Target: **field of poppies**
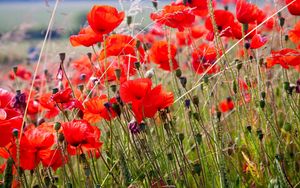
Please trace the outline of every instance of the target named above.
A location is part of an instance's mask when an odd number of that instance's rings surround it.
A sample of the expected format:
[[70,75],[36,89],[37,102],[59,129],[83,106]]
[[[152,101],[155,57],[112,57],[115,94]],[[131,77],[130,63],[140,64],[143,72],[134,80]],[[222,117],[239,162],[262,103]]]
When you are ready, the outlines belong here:
[[[120,8],[107,4],[97,4],[91,7],[86,16],[86,22],[77,33],[73,33],[67,43],[75,49],[82,49],[82,53],[67,53],[58,49],[53,57],[46,56],[45,46],[50,42],[51,28],[61,2],[57,0],[52,10],[44,40],[36,57],[27,62],[13,66],[1,76],[0,89],[0,187],[49,188],[60,187],[73,188],[88,187],[142,187],[161,188],[165,187],[226,188],[236,187],[265,188],[300,188],[300,18],[300,0],[276,0],[257,3],[245,0],[177,0],[162,6],[158,0],[151,0],[151,15],[147,18],[142,18],[135,12],[143,12],[143,6],[138,6],[141,0],[130,0],[131,6]],[[142,19],[151,20],[150,24],[141,28],[138,22]]]

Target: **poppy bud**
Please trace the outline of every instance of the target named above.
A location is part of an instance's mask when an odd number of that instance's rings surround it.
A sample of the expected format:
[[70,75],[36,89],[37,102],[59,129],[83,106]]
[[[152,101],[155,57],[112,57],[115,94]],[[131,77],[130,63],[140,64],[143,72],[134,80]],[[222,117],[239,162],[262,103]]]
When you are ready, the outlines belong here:
[[285,22],[285,18],[281,17],[279,19],[279,24],[282,28],[284,26]]
[[200,114],[196,112],[194,114],[193,112],[193,117],[198,121],[200,121]]
[[179,78],[182,76],[182,71],[179,69],[178,68],[175,72],[176,77]]
[[153,7],[157,10],[158,4],[157,0],[152,0]]
[[264,92],[261,92],[261,95],[262,99],[265,99],[266,95],[266,92],[262,91]]
[[237,67],[238,72],[242,67],[242,63],[238,62]]
[[199,133],[198,132],[195,136],[195,139],[198,144],[200,144],[202,141],[202,135]]
[[179,139],[181,143],[183,142],[184,138],[184,134],[183,133],[179,133],[178,136]]
[[14,74],[16,74],[18,70],[18,66],[14,66],[13,69]]
[[290,132],[292,129],[292,125],[288,122],[286,123],[285,123],[283,128],[286,132]]
[[19,130],[17,129],[13,129],[12,133],[15,138],[17,138],[19,133]]
[[185,107],[188,108],[190,107],[190,101],[191,100],[187,99],[185,101]]
[[92,61],[92,53],[90,52],[88,52],[87,55],[90,61]]
[[259,139],[260,140],[262,140],[264,135],[261,129],[258,129],[256,132]]
[[135,62],[134,65],[137,70],[139,70],[141,65],[140,66],[140,62]]
[[285,83],[284,81],[284,88],[287,92],[289,90],[290,84],[290,83],[286,81]]
[[219,122],[221,119],[221,114],[223,114],[219,111],[217,111],[216,115]]
[[250,47],[250,43],[249,42],[245,42],[244,47],[248,50]]
[[187,80],[187,78],[183,76],[179,78],[180,80],[180,84],[181,82],[182,87],[186,88]]
[[86,79],[86,74],[81,74],[80,76],[80,80],[83,81]]
[[136,42],[136,47],[137,49],[140,48],[141,44],[141,41],[137,39]]
[[252,128],[251,125],[247,125],[246,128],[248,131],[249,132],[251,133],[252,132]]
[[193,170],[196,174],[200,175],[201,171],[201,165],[198,163],[197,163],[193,165]]
[[264,109],[265,105],[265,101],[264,100],[260,100],[260,104],[259,102],[261,108]]
[[234,79],[233,84],[233,90],[236,95],[237,93],[237,89],[238,91],[236,81]]
[[117,90],[117,86],[114,84],[110,86],[111,90],[115,93]]
[[277,15],[280,19],[282,16],[281,12],[278,12]]
[[142,131],[144,131],[146,128],[146,124],[142,121],[139,125],[139,129]]
[[85,85],[82,84],[78,85],[78,88],[82,93],[84,89],[84,86]]
[[55,130],[58,131],[59,131],[59,130],[61,127],[61,123],[59,122],[55,122],[54,127]]
[[285,35],[284,40],[287,42],[289,40],[289,36],[287,35]]
[[132,22],[132,16],[127,16],[127,25],[130,26]]
[[168,153],[167,156],[168,160],[172,161],[174,158],[172,153]]
[[64,137],[63,133],[59,133],[58,137],[58,141],[61,142],[63,142],[65,138]]
[[154,71],[155,70],[151,69],[149,70],[145,73],[145,77],[147,78],[151,78],[150,79],[154,76]]
[[228,5],[225,5],[224,8],[224,10],[228,11],[229,8]]
[[52,94],[55,94],[59,91],[58,88],[53,88],[52,90]]
[[117,68],[116,70],[115,68],[115,74],[118,80],[120,80],[121,74],[121,69]]
[[193,104],[196,106],[200,105],[199,104],[199,100],[198,96],[193,96],[192,99]]
[[204,83],[206,83],[206,85],[209,81],[209,76],[205,75],[204,78]]
[[66,55],[65,53],[59,53],[59,55],[61,62],[64,62]]

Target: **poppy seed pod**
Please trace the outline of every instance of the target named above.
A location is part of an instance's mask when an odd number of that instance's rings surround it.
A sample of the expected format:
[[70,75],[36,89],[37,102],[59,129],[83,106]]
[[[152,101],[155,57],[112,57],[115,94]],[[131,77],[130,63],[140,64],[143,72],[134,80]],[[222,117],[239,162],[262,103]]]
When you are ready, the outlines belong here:
[[158,4],[157,0],[152,0],[152,4],[155,9],[157,10],[158,6]]
[[168,153],[167,156],[168,160],[172,161],[174,158],[172,153]]
[[180,82],[183,88],[186,88],[187,80],[187,78],[183,76],[179,78],[180,80]]
[[64,62],[66,55],[65,53],[59,53],[59,55],[61,62]]
[[245,42],[244,47],[248,50],[250,47],[250,43],[249,42]]
[[55,94],[59,91],[58,88],[53,88],[52,90],[52,94]]
[[178,136],[179,139],[181,143],[183,142],[184,138],[185,137],[183,133],[179,133]]
[[260,104],[259,102],[260,106],[260,108],[264,109],[265,105],[265,101],[264,100],[260,100]]
[[180,69],[176,69],[175,74],[177,78],[180,78],[182,75],[182,71]]
[[14,66],[13,69],[14,74],[17,74],[18,68],[18,66]]
[[266,95],[266,92],[262,91],[264,92],[261,92],[261,95],[262,99],[265,99]]
[[251,125],[247,125],[246,128],[250,134],[252,132],[252,128]]
[[82,93],[84,89],[84,86],[85,85],[82,84],[78,85],[78,88]]
[[132,22],[132,16],[127,16],[127,25],[130,26]]
[[119,68],[115,69],[115,74],[118,80],[120,80],[121,74],[121,69],[117,69]]
[[117,85],[113,84],[114,85],[110,85],[111,90],[115,93],[117,90]]
[[19,134],[19,130],[17,129],[13,129],[12,133],[15,138],[17,138]]
[[141,65],[140,62],[135,62],[134,65],[137,70],[139,70]]
[[284,26],[285,22],[285,18],[281,17],[279,19],[279,24],[282,28]]
[[192,97],[192,101],[195,106],[198,106],[199,104],[199,97],[195,95],[195,96]]

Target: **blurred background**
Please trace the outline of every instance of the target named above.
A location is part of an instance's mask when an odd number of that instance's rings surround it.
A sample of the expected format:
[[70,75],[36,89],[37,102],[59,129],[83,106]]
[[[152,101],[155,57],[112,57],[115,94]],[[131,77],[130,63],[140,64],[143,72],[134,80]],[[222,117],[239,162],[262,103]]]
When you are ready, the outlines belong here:
[[[18,64],[23,62],[27,59],[33,61],[38,58],[39,50],[47,28],[51,14],[55,4],[55,0],[0,0],[0,67],[2,71],[5,70],[6,65]],[[69,36],[73,34],[77,34],[80,28],[86,24],[86,15],[93,5],[98,4],[104,4],[114,6],[121,10],[125,11],[127,15],[133,16],[134,26],[136,30],[143,28],[150,23],[149,14],[154,11],[153,5],[151,0],[68,0],[60,0],[55,16],[54,22],[52,27],[51,32],[47,46],[47,54],[56,53],[73,49],[69,43]],[[159,8],[172,1],[170,0],[159,0],[158,2]],[[71,52],[75,52],[83,53],[80,48]]]

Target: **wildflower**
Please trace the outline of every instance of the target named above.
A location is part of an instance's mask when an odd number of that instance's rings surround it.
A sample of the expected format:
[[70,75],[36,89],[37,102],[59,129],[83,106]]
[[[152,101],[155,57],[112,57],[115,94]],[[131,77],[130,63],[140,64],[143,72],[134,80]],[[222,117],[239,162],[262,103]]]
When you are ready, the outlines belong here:
[[[160,68],[167,71],[175,70],[179,67],[177,62],[175,58],[177,51],[177,50],[175,46],[176,45],[170,44],[170,55],[169,53],[169,49],[168,42],[166,41],[156,41],[152,46],[150,50],[150,58],[154,63],[159,65],[159,69]],[[170,57],[172,59],[169,59],[169,55]],[[170,66],[170,62],[171,60],[171,64]]]
[[100,148],[102,144],[99,140],[100,138],[101,133],[98,127],[92,126],[85,120],[73,120],[73,121],[62,123],[62,131],[64,135],[66,142],[73,147],[82,147],[86,149],[91,149]]
[[256,5],[249,3],[245,0],[237,0],[236,5],[236,15],[237,19],[240,23],[247,24],[252,23],[250,22],[255,22],[257,20],[258,12],[258,7]]
[[[299,16],[300,14],[300,1],[298,0],[297,0],[291,4],[287,7],[289,12],[290,12],[290,14],[297,16]],[[294,0],[285,0],[286,4],[288,4],[292,2]]]
[[252,39],[250,44],[250,48],[253,49],[257,49],[261,47],[267,43],[267,38],[265,37],[260,36],[262,35],[256,34],[252,37]]
[[228,97],[228,98],[224,100],[219,103],[219,110],[224,113],[225,112],[226,112],[230,111],[234,109],[234,104],[231,98],[232,97]]
[[185,27],[191,27],[195,19],[195,15],[192,12],[190,8],[184,5],[177,5],[173,4],[171,5],[166,5],[161,12],[157,13],[152,13],[150,16],[153,21],[155,21],[160,24],[164,24],[165,25],[173,28],[177,28],[179,31],[183,31]]
[[108,34],[121,24],[125,16],[125,12],[119,12],[116,8],[109,6],[103,6],[95,5],[88,14],[87,17],[88,22],[90,26],[93,30],[95,32],[98,34]]
[[156,113],[156,112],[169,106],[173,103],[174,97],[172,93],[163,91],[161,85],[156,86],[155,88],[151,89],[152,84],[151,79],[145,78],[143,79],[130,80],[123,83],[120,88],[120,95],[123,102],[132,104],[132,110],[138,123],[141,122],[144,117],[152,118]]
[[293,30],[292,28],[288,33],[288,36],[290,40],[296,44],[299,44],[300,40],[300,21],[298,21]]
[[88,47],[93,45],[99,42],[102,42],[103,40],[103,36],[100,34],[95,33],[91,28],[92,27],[88,26],[84,28],[83,28],[79,31],[78,35],[72,35],[70,38],[71,45],[75,47],[75,46],[79,46],[82,45]]
[[108,99],[106,95],[101,95],[103,96],[97,96],[90,99],[84,103],[85,108],[84,109],[83,113],[84,113],[83,119],[87,120],[88,122],[93,123],[97,122],[102,119],[102,118],[106,120],[110,120],[117,116],[117,114],[112,107],[113,104],[117,103],[116,99],[114,98],[113,98],[108,101]]
[[282,65],[281,66],[286,69],[288,69],[290,66],[294,67],[299,65],[300,63],[300,53],[298,50],[287,48],[277,51],[272,51],[270,56],[266,58],[267,63],[266,65],[268,69],[276,64]]

